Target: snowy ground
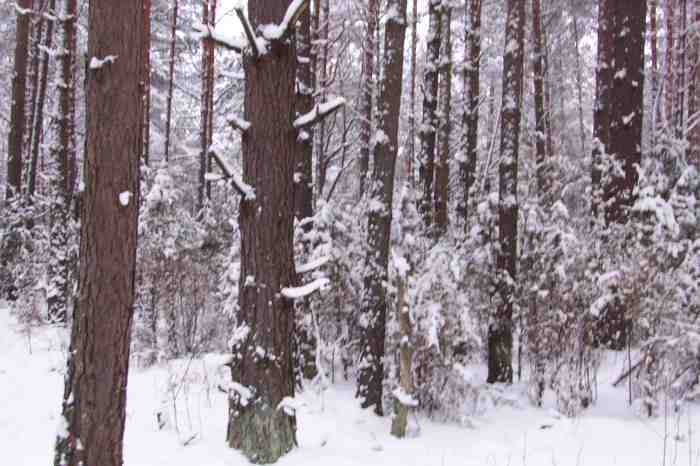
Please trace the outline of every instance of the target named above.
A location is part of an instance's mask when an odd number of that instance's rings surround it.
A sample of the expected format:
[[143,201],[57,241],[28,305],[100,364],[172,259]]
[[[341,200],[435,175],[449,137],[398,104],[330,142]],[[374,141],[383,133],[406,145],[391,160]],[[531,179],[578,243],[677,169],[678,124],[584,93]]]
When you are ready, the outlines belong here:
[[[350,385],[337,385],[320,394],[310,390],[300,396],[304,402],[298,417],[300,447],[280,461],[280,466],[349,465],[415,466],[487,466],[602,465],[643,466],[700,465],[700,449],[696,433],[700,428],[697,406],[693,406],[680,417],[671,416],[650,421],[634,414],[624,403],[625,389],[611,389],[609,381],[618,373],[623,361],[611,357],[602,372],[598,404],[576,420],[557,417],[551,408],[535,409],[522,402],[521,406],[497,408],[474,420],[475,428],[464,428],[421,420],[421,435],[416,439],[398,440],[389,435],[390,420],[378,418],[357,408]],[[247,464],[244,458],[225,446],[226,399],[216,388],[218,373],[215,356],[201,360],[185,361],[149,370],[134,369],[130,375],[125,450],[125,466],[191,465],[204,466],[233,466]],[[67,336],[57,329],[34,329],[29,333],[11,317],[7,309],[0,309],[0,447],[4,465],[47,465],[51,463],[53,442],[59,413]],[[160,411],[167,425],[159,431],[156,413]],[[172,414],[176,405],[178,416]]]

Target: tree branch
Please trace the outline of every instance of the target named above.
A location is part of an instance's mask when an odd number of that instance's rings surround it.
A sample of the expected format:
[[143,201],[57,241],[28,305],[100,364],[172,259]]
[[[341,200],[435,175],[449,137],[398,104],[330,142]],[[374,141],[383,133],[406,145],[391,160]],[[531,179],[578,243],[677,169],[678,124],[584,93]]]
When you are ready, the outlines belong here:
[[211,28],[209,25],[197,24],[193,28],[198,34],[198,38],[201,40],[211,40],[216,44],[222,46],[228,50],[232,50],[238,53],[242,53],[244,46],[239,40],[234,37],[227,36]]
[[[241,195],[245,201],[254,201],[256,197],[254,188],[243,181],[240,175],[235,172],[225,161],[214,147],[210,147],[209,151],[209,155],[216,163],[224,174],[220,179],[228,179],[232,180],[234,187]],[[210,173],[210,178],[212,177]]]
[[254,60],[266,52],[260,46],[257,39],[258,39],[253,29],[251,24],[248,19],[245,15],[243,11],[243,7],[239,4],[234,10],[238,18],[241,23],[245,33],[246,38],[251,49],[253,54]]
[[335,112],[346,104],[346,99],[340,97],[324,103],[318,104],[317,103],[312,111],[297,118],[293,124],[295,129],[302,129],[313,125]]

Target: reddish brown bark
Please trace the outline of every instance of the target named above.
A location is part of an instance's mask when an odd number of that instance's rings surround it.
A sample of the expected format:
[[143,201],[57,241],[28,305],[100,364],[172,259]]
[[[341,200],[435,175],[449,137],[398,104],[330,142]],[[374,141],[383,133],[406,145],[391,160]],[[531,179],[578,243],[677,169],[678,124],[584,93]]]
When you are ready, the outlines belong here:
[[179,0],[173,0],[173,8],[171,24],[170,51],[169,69],[168,74],[169,78],[168,83],[168,90],[166,106],[166,122],[165,131],[164,154],[166,164],[169,160],[171,142],[172,120],[173,97],[174,83],[175,61],[176,50],[177,30]]
[[377,0],[368,0],[367,7],[367,29],[365,33],[365,42],[363,46],[363,55],[362,70],[363,82],[360,109],[362,117],[360,123],[360,196],[363,196],[365,192],[365,185],[368,175],[371,146],[372,130],[372,118],[375,66],[375,38],[377,26],[378,12]]
[[434,199],[435,211],[435,231],[437,235],[442,235],[447,232],[448,222],[448,208],[450,165],[451,111],[452,65],[452,38],[451,29],[452,7],[450,2],[443,4],[441,18],[442,23],[441,30],[441,57],[439,73],[439,105],[440,109],[439,116],[439,142],[438,153],[436,158]]
[[[139,162],[142,146],[143,91],[140,83],[143,67],[143,28],[132,26],[141,21],[143,11],[141,2],[115,2],[111,0],[91,0],[89,7],[88,56],[93,66],[88,69],[87,88],[86,186],[82,211],[78,299],[75,308],[63,409],[67,432],[58,436],[55,464],[71,466],[83,465],[122,466],[127,381],[133,309],[138,216]],[[111,56],[116,58],[99,66],[95,62]],[[115,115],[129,115],[129,118],[115,118]]]
[[541,199],[546,199],[551,185],[551,180],[549,180],[549,170],[546,149],[546,124],[545,120],[544,91],[545,70],[544,65],[544,50],[542,34],[541,13],[540,0],[532,0],[532,20],[533,48],[534,60],[533,64],[534,78],[533,82],[534,86],[534,97],[536,152],[536,166],[538,193]]

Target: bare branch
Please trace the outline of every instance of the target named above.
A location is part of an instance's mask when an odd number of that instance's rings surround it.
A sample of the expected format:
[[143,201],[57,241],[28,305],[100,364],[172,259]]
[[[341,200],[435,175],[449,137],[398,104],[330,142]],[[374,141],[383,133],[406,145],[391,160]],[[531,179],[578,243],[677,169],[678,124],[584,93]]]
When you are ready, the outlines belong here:
[[237,38],[225,35],[215,29],[212,29],[210,25],[197,24],[193,28],[198,34],[198,39],[203,40],[211,40],[216,44],[238,53],[242,53],[244,46]]
[[[224,174],[220,179],[228,179],[232,180],[235,189],[240,193],[244,200],[249,201],[254,201],[256,198],[254,188],[244,182],[239,174],[234,171],[232,167],[229,166],[214,147],[210,147],[209,151],[209,155],[216,163]],[[209,174],[209,178],[212,178],[212,174]]]

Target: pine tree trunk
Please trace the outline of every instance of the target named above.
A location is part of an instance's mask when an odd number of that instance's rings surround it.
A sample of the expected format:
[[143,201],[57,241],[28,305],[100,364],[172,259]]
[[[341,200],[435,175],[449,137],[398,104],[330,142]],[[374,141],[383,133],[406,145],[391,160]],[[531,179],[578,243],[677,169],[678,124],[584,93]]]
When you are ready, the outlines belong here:
[[372,132],[373,98],[374,89],[375,63],[375,45],[378,14],[378,9],[377,0],[368,0],[367,7],[367,30],[365,34],[366,41],[363,46],[363,53],[362,72],[363,80],[360,109],[361,113],[360,130],[360,197],[364,195],[366,189],[365,185],[368,175],[371,146]]
[[[45,21],[43,15],[46,8],[46,0],[41,0],[41,2],[34,0],[33,3],[35,9],[32,13],[30,36],[31,40],[30,61],[28,67],[28,93],[29,97],[27,106],[28,112],[25,124],[26,130],[24,145],[26,154],[31,158],[32,131],[33,131],[38,94],[40,74],[40,57],[41,53],[40,48],[43,42]],[[27,179],[27,188],[31,183],[31,179],[34,175],[34,168],[31,163],[28,164],[29,172]],[[29,202],[32,202],[30,195]]]
[[659,93],[659,78],[658,74],[659,70],[658,59],[658,33],[657,4],[658,0],[650,0],[649,7],[650,52],[651,54],[651,68],[650,72],[651,78],[651,90],[653,110],[653,124],[650,133],[651,151],[654,155],[657,150],[657,136],[661,121],[661,105]]
[[[215,69],[215,48],[213,43],[207,48],[207,64],[208,68],[207,73],[207,90],[206,94],[207,116],[208,120],[206,126],[206,145],[207,149],[212,146],[213,142],[214,118],[214,91]],[[209,23],[213,28],[216,23],[216,16],[217,0],[210,0]],[[206,196],[210,201],[212,197],[212,181],[206,181]],[[212,158],[207,155],[206,160],[207,165],[206,172],[212,172]]]
[[[42,50],[41,55],[42,57],[39,71],[40,75],[33,121],[31,151],[31,169],[29,179],[28,191],[31,198],[36,193],[36,181],[38,170],[40,148],[43,138],[44,112],[48,83],[49,65],[50,55]],[[52,48],[53,41],[54,21],[46,21],[46,32],[43,45],[48,51]],[[55,0],[49,0],[48,10],[52,15],[55,11]]]
[[[691,118],[697,123],[698,114],[697,113],[700,108],[700,36],[697,32],[692,35],[692,59],[691,63],[693,71],[690,76],[690,86],[688,92],[688,120],[690,125]],[[689,132],[689,147],[688,162],[700,169],[700,125],[696,123]],[[694,22],[696,26],[700,24],[700,0],[694,0]]]
[[435,154],[437,135],[438,78],[441,37],[441,23],[440,13],[442,8],[441,0],[429,2],[429,25],[426,64],[424,70],[423,109],[422,123],[419,133],[421,141],[419,177],[422,188],[422,195],[420,203],[420,210],[426,226],[431,226],[433,218],[433,187],[435,163]]
[[165,162],[169,163],[171,141],[172,119],[174,80],[175,64],[178,16],[179,0],[173,0],[173,8],[171,24],[170,51],[170,55],[168,75],[168,89],[166,105],[165,139],[164,146],[164,154]]
[[149,165],[150,161],[150,125],[151,85],[151,63],[150,59],[151,37],[151,0],[142,0],[143,4],[142,21],[144,30],[143,32],[144,38],[143,43],[144,51],[142,55],[143,59],[142,81],[144,102],[143,119],[143,149],[142,160],[145,165]]
[[684,113],[685,107],[686,63],[687,25],[687,0],[678,0],[678,21],[679,31],[676,57],[678,62],[676,68],[676,88],[677,94],[675,102],[674,115],[673,121],[675,130],[675,137],[680,140],[685,140],[685,132]]
[[[74,314],[63,408],[67,429],[57,437],[55,464],[63,466],[91,465],[122,466],[126,395],[133,310],[138,212],[139,175],[142,134],[143,96],[140,84],[143,62],[142,28],[132,26],[143,17],[141,2],[115,2],[111,0],[91,0],[89,7],[88,56],[87,101],[86,187],[83,198],[78,298]],[[73,9],[77,0],[67,0],[69,11]],[[107,60],[99,67],[97,60]],[[129,118],[114,118],[125,114]],[[68,20],[75,23],[75,15]]]
[[435,231],[438,236],[445,234],[448,226],[448,211],[450,147],[451,129],[451,97],[452,75],[452,40],[451,29],[452,5],[447,1],[442,7],[441,22],[441,57],[439,71],[439,102],[440,110],[438,118],[439,142],[438,154],[436,158],[434,200],[435,198]]
[[409,133],[408,162],[407,166],[408,178],[412,188],[415,183],[415,167],[414,169],[416,154],[416,95],[417,73],[417,52],[418,34],[417,30],[418,24],[418,4],[417,0],[413,0],[412,6],[411,27],[411,66],[410,89]]
[[499,237],[500,249],[497,254],[497,292],[500,298],[494,318],[488,328],[488,383],[513,383],[512,359],[512,324],[515,295],[517,249],[518,194],[517,190],[519,145],[522,99],[522,85],[524,58],[524,38],[525,2],[520,0],[508,0],[507,7],[506,32],[504,55],[501,125],[500,164],[499,165]]
[[[252,461],[258,463],[272,463],[293,448],[296,442],[295,417],[278,408],[283,399],[294,396],[293,356],[292,345],[294,322],[293,302],[280,294],[281,288],[295,285],[296,277],[293,254],[294,190],[294,171],[297,148],[297,133],[291,128],[295,115],[295,84],[298,70],[294,35],[290,40],[274,40],[269,43],[267,53],[256,58],[253,54],[244,54],[245,86],[244,118],[252,125],[242,136],[243,180],[255,188],[255,199],[245,198],[240,204],[241,260],[238,325],[247,329],[244,336],[233,344],[232,380],[238,389],[229,400],[228,445],[239,450]],[[253,26],[280,22],[291,2],[287,0],[262,0],[248,4],[249,17]]]
[[578,109],[579,130],[580,134],[581,153],[582,157],[586,152],[586,134],[584,122],[583,97],[583,82],[581,60],[579,47],[580,43],[580,38],[578,20],[576,16],[573,16],[572,23],[574,36],[574,40],[576,71],[576,85]]
[[675,0],[666,0],[666,9],[665,13],[666,25],[666,61],[665,65],[666,69],[665,88],[665,114],[666,122],[670,124],[673,120],[673,116],[675,91],[675,85],[674,72],[675,68],[674,57],[674,31],[675,27],[674,25],[676,9],[675,4]]
[[57,323],[65,323],[67,319],[68,298],[69,294],[68,284],[69,270],[69,229],[71,193],[69,163],[74,156],[75,148],[74,128],[75,88],[76,23],[74,18],[77,12],[77,0],[65,0],[64,15],[67,19],[61,21],[63,40],[61,51],[56,57],[58,61],[58,82],[65,84],[58,87],[58,108],[54,117],[54,124],[58,137],[51,150],[51,157],[57,169],[51,180],[51,225],[50,242],[53,253],[49,261],[48,274],[51,291],[47,300],[49,321]]
[[[16,42],[14,58],[14,70],[12,78],[12,100],[11,104],[7,162],[7,180],[6,201],[20,194],[22,184],[24,141],[25,136],[27,77],[29,54],[30,26],[30,14],[22,13],[18,10],[16,21]],[[32,0],[17,0],[18,9],[27,10],[31,10]]]
[[[206,185],[207,187],[206,175],[208,167],[208,145],[209,101],[208,92],[210,88],[209,83],[210,78],[209,73],[210,69],[209,64],[209,49],[214,45],[208,41],[202,41],[201,85],[200,104],[200,116],[199,139],[200,145],[197,208],[198,215],[202,215],[207,193]],[[210,0],[203,0],[202,5],[202,24],[209,24],[209,6]]]
[[551,183],[549,179],[549,170],[546,149],[546,130],[544,98],[544,82],[545,78],[544,67],[544,56],[545,52],[543,46],[541,13],[540,0],[532,0],[533,44],[534,97],[535,126],[536,148],[536,166],[538,194],[542,200],[547,199]]
[[385,284],[388,279],[388,263],[392,212],[394,179],[398,147],[398,135],[404,61],[403,53],[404,49],[406,24],[406,0],[388,0],[387,9],[396,13],[388,17],[385,26],[385,44],[383,61],[384,71],[380,87],[378,129],[373,153],[374,161],[371,188],[371,196],[381,208],[370,209],[368,220],[368,246],[365,264],[364,294],[361,306],[361,314],[364,325],[361,344],[362,352],[358,377],[357,395],[361,400],[361,405],[365,408],[373,406],[376,414],[383,415],[382,401],[384,368],[383,363],[386,328],[387,302]]
[[592,155],[591,178],[592,182],[591,193],[591,205],[593,217],[598,218],[602,194],[602,156],[609,153],[612,80],[613,32],[610,15],[612,2],[617,0],[599,0],[598,9],[598,39],[596,79],[596,95],[594,111],[594,139]]
[[479,103],[480,97],[480,67],[481,45],[481,20],[482,0],[468,0],[468,11],[469,23],[466,30],[465,47],[465,105],[462,119],[463,131],[463,139],[462,143],[465,155],[460,162],[460,177],[464,191],[460,209],[462,213],[466,230],[468,226],[468,220],[470,212],[470,203],[474,194],[478,148]]
[[[318,63],[318,78],[316,94],[319,101],[324,102],[327,96],[327,88],[329,85],[328,66],[329,68],[329,54],[330,46],[329,42],[330,22],[330,0],[318,0],[321,8],[321,25],[319,41],[320,53],[320,59]],[[326,147],[327,131],[325,119],[319,122],[316,134],[316,181],[315,186],[316,190],[315,199],[322,199],[327,177],[327,170],[328,162],[326,159]]]

